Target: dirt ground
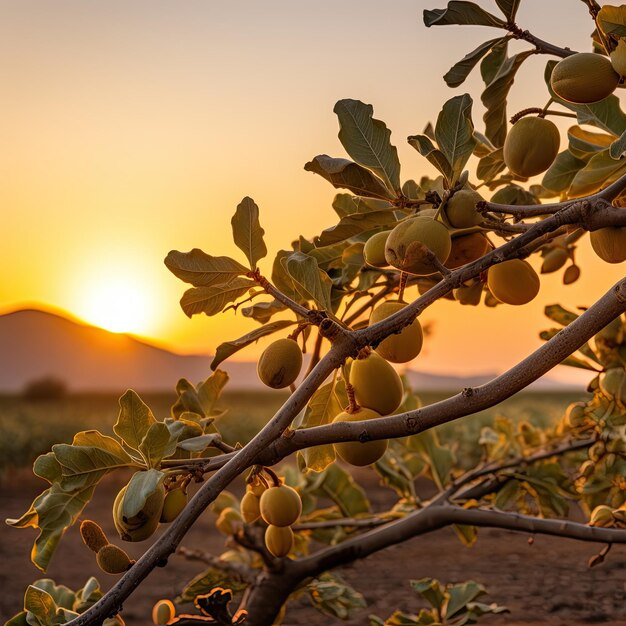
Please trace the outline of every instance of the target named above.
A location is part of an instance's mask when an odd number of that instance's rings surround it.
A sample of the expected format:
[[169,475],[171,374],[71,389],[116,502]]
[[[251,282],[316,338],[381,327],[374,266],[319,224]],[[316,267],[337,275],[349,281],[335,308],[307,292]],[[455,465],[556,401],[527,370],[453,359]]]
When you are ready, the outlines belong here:
[[[507,606],[512,613],[484,618],[484,624],[515,626],[572,626],[580,624],[604,624],[615,626],[626,624],[626,546],[614,546],[605,564],[590,570],[586,565],[589,557],[598,552],[602,546],[549,537],[537,536],[531,546],[526,535],[502,531],[482,531],[474,548],[465,548],[450,529],[445,529],[386,550],[340,570],[341,575],[366,597],[368,607],[346,623],[350,626],[367,626],[370,612],[386,619],[397,607],[412,613],[424,605],[411,590],[407,580],[429,576],[446,583],[473,580],[484,584],[489,592],[488,601]],[[36,531],[14,529],[3,525],[0,534],[0,615],[2,622],[21,609],[21,599],[28,584],[38,578],[49,577],[72,588],[78,588],[94,573],[106,589],[116,580],[98,571],[92,553],[85,548],[75,527],[68,531],[47,573],[43,575],[27,560]],[[174,555],[166,568],[156,570],[125,604],[123,615],[129,626],[149,625],[151,608],[156,599],[176,596],[183,584],[201,570],[201,565]],[[5,483],[0,490],[0,508],[3,518],[17,517],[25,511],[43,483],[29,476]],[[111,476],[103,481],[96,500],[89,505],[83,516],[96,520],[114,537],[110,506],[120,480]],[[208,512],[187,536],[184,545],[202,548],[216,554],[222,552],[224,539],[213,527],[214,516]],[[304,597],[290,604],[284,624],[288,626],[340,623],[315,611]],[[376,504],[389,497],[371,474],[366,483],[371,500]],[[144,544],[129,544],[124,546],[132,556],[140,556]]]

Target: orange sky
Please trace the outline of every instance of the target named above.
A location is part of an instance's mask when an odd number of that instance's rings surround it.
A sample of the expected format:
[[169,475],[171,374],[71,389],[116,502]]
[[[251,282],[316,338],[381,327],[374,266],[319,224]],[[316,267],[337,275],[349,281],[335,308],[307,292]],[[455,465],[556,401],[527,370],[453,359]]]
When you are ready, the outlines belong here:
[[[319,152],[344,157],[332,108],[337,99],[349,97],[373,103],[376,117],[385,120],[399,149],[404,179],[432,171],[404,139],[435,120],[443,100],[468,90],[476,101],[474,118],[479,130],[482,112],[477,76],[455,91],[448,89],[440,78],[451,65],[479,43],[499,33],[482,27],[424,28],[420,10],[444,6],[445,0],[378,2],[372,0],[302,3],[289,0],[221,2],[202,0],[119,0],[100,3],[81,0],[0,0],[0,70],[5,94],[0,122],[0,197],[2,205],[0,313],[30,303],[61,308],[94,323],[115,322],[106,307],[119,288],[129,303],[118,329],[135,331],[181,352],[211,352],[223,338],[234,338],[253,328],[250,322],[230,313],[214,318],[184,316],[177,303],[185,287],[167,271],[162,261],[168,250],[199,247],[212,254],[240,254],[230,242],[230,218],[242,196],[251,195],[259,204],[270,255],[261,265],[269,274],[272,254],[299,234],[310,237],[333,224],[332,186],[302,169]],[[423,316],[435,322],[435,333],[413,367],[427,371],[456,373],[503,370],[538,345],[537,332],[548,325],[541,314],[545,304],[588,305],[623,274],[623,269],[596,261],[585,242],[578,253],[584,274],[577,285],[562,289],[559,275],[544,279],[540,296],[526,307],[471,308],[440,302]],[[558,44],[586,50],[591,26],[584,5],[570,0],[524,0],[517,23]],[[546,57],[531,59],[513,87],[510,111],[544,104],[547,98],[541,76]],[[263,345],[240,352],[241,358],[254,358]],[[479,2],[496,13],[494,0]],[[558,35],[549,31],[558,22]]]

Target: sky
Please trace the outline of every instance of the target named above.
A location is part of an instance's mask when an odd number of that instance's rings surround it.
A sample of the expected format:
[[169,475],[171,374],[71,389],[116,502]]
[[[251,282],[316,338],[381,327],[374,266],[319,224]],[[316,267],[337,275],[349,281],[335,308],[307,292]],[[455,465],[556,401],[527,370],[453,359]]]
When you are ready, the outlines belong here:
[[[231,313],[188,319],[177,304],[186,286],[167,271],[162,261],[169,250],[199,247],[211,254],[243,257],[230,240],[230,218],[242,197],[251,195],[259,205],[270,256],[259,265],[269,274],[274,253],[300,234],[310,238],[335,223],[331,204],[335,191],[325,180],[303,170],[303,165],[318,153],[344,156],[332,105],[343,97],[373,104],[376,117],[387,122],[400,155],[403,180],[432,172],[425,160],[406,143],[406,136],[421,132],[428,121],[434,121],[445,99],[467,91],[474,97],[474,123],[481,130],[480,81],[476,75],[458,89],[448,89],[441,78],[448,68],[481,42],[499,33],[484,27],[423,27],[421,9],[445,7],[445,0],[379,2],[372,0],[297,2],[290,0],[108,0],[0,0],[0,74],[4,92],[0,120],[0,264],[0,314],[28,305],[60,309],[91,323],[138,334],[180,353],[212,353],[221,340],[236,338],[255,327],[251,321]],[[543,317],[543,307],[556,301],[570,307],[589,305],[623,275],[623,269],[597,261],[585,239],[577,255],[584,274],[576,285],[563,288],[558,274],[545,277],[539,297],[525,307],[474,308],[441,301],[422,316],[435,330],[413,368],[436,373],[501,372],[539,345],[538,332],[552,324]],[[592,24],[582,2],[571,0],[522,0],[517,22],[541,38],[587,51]],[[547,57],[532,58],[520,73],[511,93],[509,112],[546,104],[547,94],[541,73]],[[253,360],[266,344],[255,345],[238,355]],[[496,13],[495,0],[482,0],[478,3]],[[124,308],[110,305],[123,297]]]

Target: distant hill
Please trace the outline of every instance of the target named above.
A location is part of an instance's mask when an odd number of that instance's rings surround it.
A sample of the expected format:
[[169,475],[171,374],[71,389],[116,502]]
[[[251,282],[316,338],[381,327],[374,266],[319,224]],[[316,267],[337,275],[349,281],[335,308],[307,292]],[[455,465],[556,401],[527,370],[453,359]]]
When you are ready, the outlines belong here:
[[[210,373],[210,355],[181,355],[149,344],[130,335],[113,333],[60,315],[35,309],[24,309],[0,316],[0,393],[14,393],[20,391],[31,381],[50,376],[61,379],[68,384],[70,391],[92,391],[121,393],[129,387],[141,391],[171,391],[179,378],[184,377],[195,383],[206,378]],[[484,384],[496,374],[482,375],[469,378],[437,375],[408,371],[407,375],[416,391],[460,391],[463,387]],[[231,377],[228,388],[232,390],[251,389],[265,389],[258,379],[254,362],[233,362],[220,365]],[[532,385],[535,390],[563,390],[571,388],[549,379],[543,379]]]

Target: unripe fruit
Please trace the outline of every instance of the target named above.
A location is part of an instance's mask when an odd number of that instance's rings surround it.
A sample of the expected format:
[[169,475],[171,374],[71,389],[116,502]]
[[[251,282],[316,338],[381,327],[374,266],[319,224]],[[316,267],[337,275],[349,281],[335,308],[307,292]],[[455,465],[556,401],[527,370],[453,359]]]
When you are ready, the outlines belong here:
[[124,495],[126,494],[127,486],[123,487],[116,497],[113,507],[113,518],[115,526],[121,538],[126,541],[142,541],[149,538],[156,530],[159,524],[164,498],[164,489],[162,484],[159,484],[158,488],[147,498],[143,509],[136,515],[129,519],[122,516]]
[[265,349],[260,358],[257,365],[257,372],[260,379],[264,384],[274,389],[279,389],[287,387],[293,383],[299,375],[302,364],[302,353],[296,341],[289,338],[282,338],[272,343]]
[[620,77],[611,64],[608,58],[596,53],[578,53],[562,59],[554,68],[551,77],[551,86],[556,95],[569,102],[581,104],[598,102],[609,96],[617,87]]
[[[415,358],[420,352],[423,344],[423,336],[421,326],[417,318],[409,325],[404,327],[400,333],[391,335],[383,340],[377,347],[376,350],[384,359],[396,363],[403,363],[408,362]],[[371,325],[381,321],[406,307],[406,303],[394,301],[386,301],[373,310],[371,314],[369,324]]]
[[260,499],[260,515],[266,523],[279,527],[286,527],[291,525],[296,522],[302,511],[302,502],[300,497],[296,490],[284,484],[282,485],[268,488],[263,494]]
[[397,409],[401,404],[403,393],[402,381],[393,367],[383,358],[375,352],[371,352],[366,358],[353,361],[350,370],[350,384],[354,387],[355,397],[358,404],[375,411],[381,415],[388,415]]
[[455,228],[469,228],[480,223],[483,218],[476,208],[477,203],[483,201],[482,197],[479,193],[472,189],[462,189],[458,191],[447,201],[445,211],[449,222]]
[[80,533],[83,540],[89,549],[96,553],[103,547],[109,544],[109,542],[103,530],[96,522],[89,520],[84,520],[80,525]]
[[478,232],[459,236],[452,237],[451,246],[451,251],[444,265],[450,269],[455,269],[480,258],[486,254],[490,248],[489,242],[483,234]]
[[573,283],[577,281],[580,276],[580,268],[576,265],[570,265],[565,271],[563,275],[563,284],[568,285]]
[[252,523],[260,517],[260,508],[259,499],[253,492],[247,492],[243,497],[240,504],[240,508],[241,514],[245,523]]
[[503,149],[503,156],[506,166],[516,175],[527,178],[541,173],[547,170],[556,158],[560,145],[560,137],[558,129],[554,123],[547,119],[536,117],[523,117],[514,124],[506,137]]
[[269,525],[265,533],[265,543],[267,548],[272,555],[279,558],[287,556],[293,546],[294,538],[293,532],[289,526],[284,527],[280,527],[273,525]]
[[561,248],[556,248],[548,252],[543,259],[541,270],[541,274],[554,273],[563,267],[569,258],[567,251]]
[[176,519],[185,507],[187,503],[187,495],[182,488],[178,487],[166,493],[160,519],[160,523],[169,523]]
[[232,507],[228,507],[222,510],[216,521],[216,528],[221,532],[227,535],[235,535],[243,523],[242,515]]
[[363,251],[364,258],[367,264],[374,267],[383,268],[388,266],[385,256],[385,247],[390,230],[377,233],[370,237],[365,243]]
[[539,292],[540,284],[540,279],[530,264],[520,259],[512,259],[490,267],[487,274],[487,283],[492,294],[501,302],[514,305],[523,305],[534,299]]
[[125,572],[133,563],[124,550],[113,544],[107,544],[100,549],[95,557],[98,565],[105,573],[112,574],[120,574]]
[[154,626],[166,626],[170,621],[174,619],[176,612],[174,604],[169,599],[162,599],[155,603],[152,612],[152,619]]
[[626,76],[626,41],[623,39],[619,39],[616,49],[611,52],[610,55],[611,64],[616,73],[622,76]]
[[595,507],[591,514],[590,519],[589,525],[599,527],[609,527],[614,524],[614,520],[613,513],[611,508],[605,505],[600,505]]
[[418,216],[401,222],[390,232],[385,249],[385,258],[390,265],[408,273],[419,275],[428,275],[438,271],[428,259],[430,250],[442,264],[446,261],[451,249],[451,239],[450,234],[446,226],[430,217]]
[[[381,458],[385,453],[388,444],[387,440],[376,440],[362,443],[357,441],[334,443],[334,449],[338,456],[346,462],[355,466],[365,466],[373,464]],[[359,409],[353,413],[343,412],[339,414],[333,419],[333,423],[347,421],[359,421],[381,417],[381,415],[370,409],[363,407],[359,407]]]
[[603,260],[609,263],[620,263],[626,260],[626,227],[607,227],[591,232],[590,236],[591,245],[595,253]]

